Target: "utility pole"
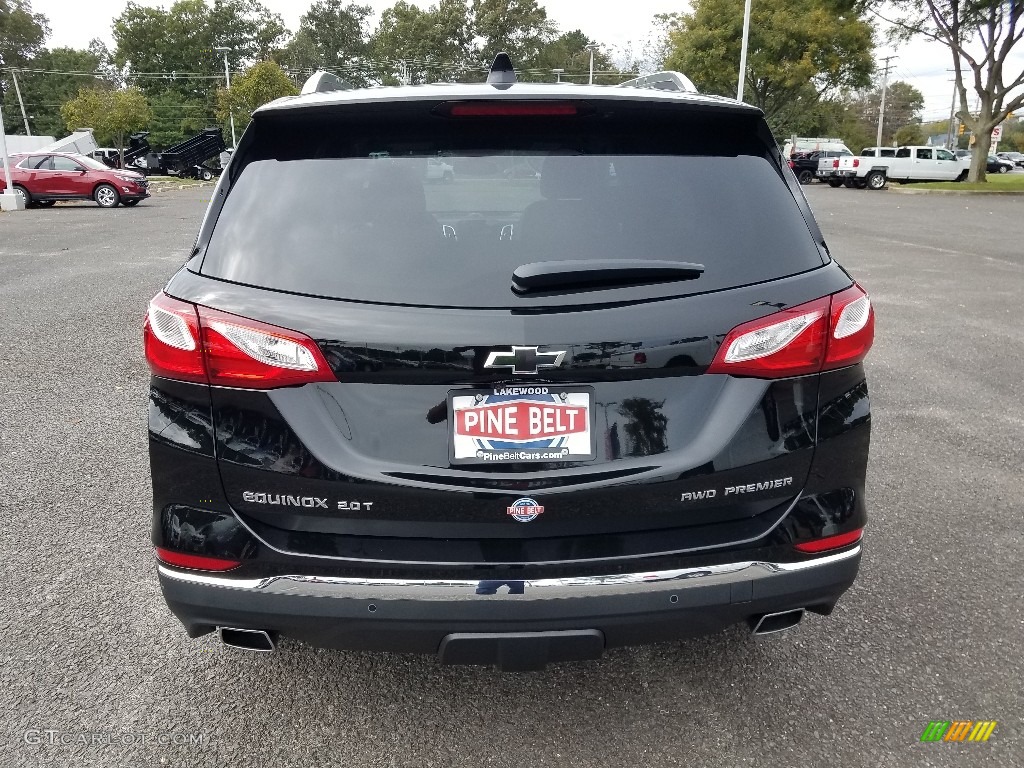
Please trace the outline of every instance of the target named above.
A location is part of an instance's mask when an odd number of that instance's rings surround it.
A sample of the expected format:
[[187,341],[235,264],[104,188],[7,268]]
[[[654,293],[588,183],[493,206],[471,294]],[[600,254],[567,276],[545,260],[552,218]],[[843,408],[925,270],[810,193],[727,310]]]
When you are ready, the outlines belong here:
[[745,0],[744,17],[742,34],[741,53],[738,78],[737,101],[743,101],[743,97],[745,82],[745,72],[747,56],[749,33],[751,10],[751,0]]
[[889,62],[893,59],[898,58],[894,55],[883,57],[885,64],[883,72],[883,80],[879,116],[876,140],[876,146],[881,146],[884,120],[888,76],[891,66]]
[[32,136],[31,131],[21,94],[15,70],[13,68],[9,70],[12,78],[24,122],[27,136]]
[[[957,141],[957,133],[954,127],[955,109],[957,98],[957,91],[955,78],[949,81],[954,83],[949,122],[947,134],[946,148],[952,151]],[[946,70],[948,72],[954,70]]]
[[[228,53],[231,49],[227,47],[215,47],[214,50],[223,53],[225,69],[226,83],[227,90],[230,91],[230,74],[228,58]],[[232,141],[232,147],[237,149],[237,143],[233,113],[233,108],[229,106],[229,113]]]
[[593,85],[594,75],[594,52],[599,49],[599,45],[595,43],[589,43],[584,48],[590,52],[589,71],[589,84]]

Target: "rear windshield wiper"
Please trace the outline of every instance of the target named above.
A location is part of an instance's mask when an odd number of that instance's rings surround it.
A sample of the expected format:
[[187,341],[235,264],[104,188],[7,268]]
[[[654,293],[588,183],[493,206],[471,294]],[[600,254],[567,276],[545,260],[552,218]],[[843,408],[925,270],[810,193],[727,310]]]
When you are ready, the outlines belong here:
[[518,266],[513,272],[512,289],[516,294],[590,288],[608,288],[626,285],[698,279],[706,268],[702,264],[653,260],[613,259],[609,260],[581,260],[538,262]]

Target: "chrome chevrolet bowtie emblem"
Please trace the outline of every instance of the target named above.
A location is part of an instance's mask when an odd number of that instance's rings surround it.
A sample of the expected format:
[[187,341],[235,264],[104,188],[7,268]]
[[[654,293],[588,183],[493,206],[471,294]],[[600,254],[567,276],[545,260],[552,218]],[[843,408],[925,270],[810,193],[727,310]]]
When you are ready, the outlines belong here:
[[539,368],[555,368],[561,365],[565,355],[565,351],[553,352],[539,352],[537,346],[513,346],[511,351],[501,352],[491,352],[484,364],[484,368],[493,369],[511,369],[513,374],[537,375]]

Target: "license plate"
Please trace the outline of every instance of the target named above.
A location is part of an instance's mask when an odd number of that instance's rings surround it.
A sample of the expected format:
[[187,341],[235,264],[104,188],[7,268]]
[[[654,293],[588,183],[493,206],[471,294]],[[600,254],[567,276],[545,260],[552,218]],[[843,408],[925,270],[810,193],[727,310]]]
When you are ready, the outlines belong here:
[[453,391],[449,393],[450,457],[453,463],[497,464],[519,462],[564,462],[593,460],[596,456],[593,421],[593,389],[585,387],[524,385]]

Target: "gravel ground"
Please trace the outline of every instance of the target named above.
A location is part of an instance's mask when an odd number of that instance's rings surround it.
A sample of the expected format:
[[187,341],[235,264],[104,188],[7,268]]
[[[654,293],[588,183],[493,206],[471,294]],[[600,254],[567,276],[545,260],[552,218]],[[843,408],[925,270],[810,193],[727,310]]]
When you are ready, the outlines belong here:
[[[830,618],[810,616],[796,632],[755,640],[739,628],[711,638],[614,651],[598,662],[555,666],[542,673],[502,674],[488,669],[439,667],[432,658],[322,651],[287,642],[276,655],[249,655],[220,648],[212,637],[189,640],[162,603],[149,544],[150,503],[144,437],[147,375],[139,336],[146,301],[187,256],[211,189],[167,190],[129,211],[84,204],[0,215],[0,449],[1,589],[0,718],[8,743],[0,752],[1,766],[486,766],[698,765],[703,766],[1024,766],[1024,611],[1022,605],[1024,382],[1024,261],[1018,232],[1024,206],[1018,198],[908,196],[813,186],[806,190],[835,254],[871,292],[878,311],[877,341],[868,364],[875,419],[869,485],[872,516],[860,578]],[[925,724],[934,719],[999,721],[986,744],[919,743]]]

